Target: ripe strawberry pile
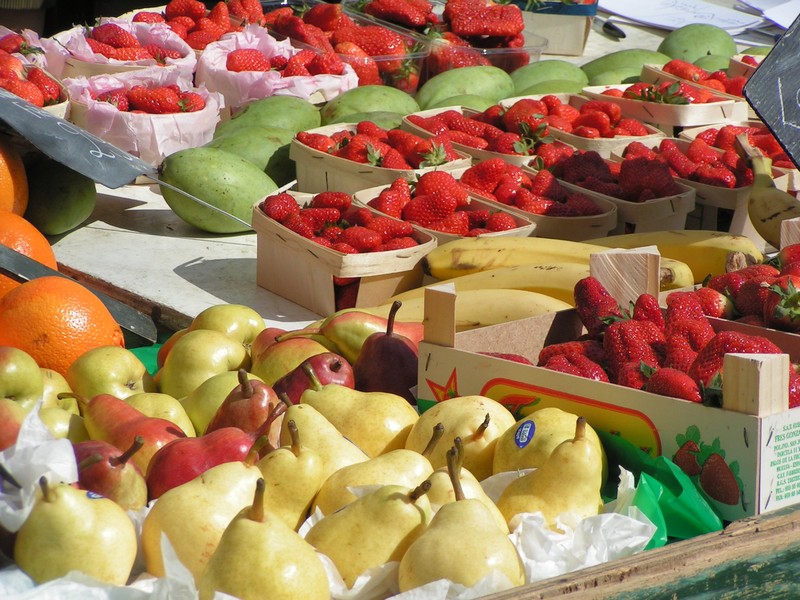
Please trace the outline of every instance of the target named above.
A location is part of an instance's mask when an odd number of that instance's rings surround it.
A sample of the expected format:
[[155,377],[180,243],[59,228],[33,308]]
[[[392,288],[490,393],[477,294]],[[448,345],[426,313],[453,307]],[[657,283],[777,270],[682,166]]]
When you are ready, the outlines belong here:
[[321,52],[309,49],[304,49],[289,57],[278,55],[269,57],[257,48],[243,48],[234,50],[227,55],[226,62],[226,69],[233,72],[252,71],[256,72],[277,71],[284,77],[299,76],[310,76],[323,74],[342,75],[345,69],[345,64],[338,55],[333,52]]
[[93,52],[111,59],[128,62],[132,62],[155,59],[159,64],[164,65],[167,58],[176,59],[182,58],[182,54],[176,50],[165,48],[157,44],[150,44],[142,45],[134,34],[115,23],[106,23],[86,29],[86,40]]
[[562,155],[572,153],[575,148],[553,140],[549,135],[548,116],[533,111],[523,114],[522,110],[515,109],[509,112],[498,104],[483,112],[467,116],[456,110],[449,110],[427,117],[414,114],[406,116],[408,122],[437,136],[444,137],[452,142],[470,148],[518,156],[539,156],[542,164],[549,165],[557,161]]
[[259,0],[219,0],[209,11],[201,0],[170,0],[166,5],[163,12],[144,10],[137,12],[133,17],[133,22],[164,23],[191,47],[196,50],[202,50],[210,43],[217,41],[226,33],[239,30],[244,23],[263,23],[264,12]]
[[434,12],[434,5],[427,0],[362,0],[354,5],[355,9],[375,17],[401,26],[420,31],[428,27],[439,23],[440,19]]
[[705,69],[690,62],[680,59],[672,59],[660,68],[665,72],[675,76],[713,89],[717,91],[740,97],[743,97],[743,88],[747,81],[747,77],[741,75],[739,76],[729,77],[725,70],[721,70],[710,72]]
[[264,199],[258,206],[266,216],[275,220],[288,229],[318,244],[346,254],[389,251],[417,246],[418,242],[413,236],[414,230],[411,224],[391,217],[379,215],[367,208],[354,206],[350,194],[329,191],[315,194],[306,205],[300,206],[292,195],[285,193],[275,194]]
[[439,166],[462,158],[453,148],[449,139],[444,136],[436,136],[426,139],[400,129],[385,130],[369,120],[356,123],[355,132],[345,128],[330,135],[312,132],[299,132],[294,139],[310,148],[352,161],[377,167],[403,170]]
[[660,84],[645,82],[636,82],[622,89],[618,88],[610,88],[603,91],[603,95],[649,102],[678,105],[700,104],[717,102],[727,100],[714,94],[714,90],[702,86],[694,85],[683,82],[664,82]]
[[673,139],[663,138],[657,147],[649,147],[639,142],[633,142],[624,149],[625,158],[639,157],[648,160],[664,160],[669,166],[670,172],[681,178],[709,185],[731,189],[751,185],[753,181],[753,173],[746,160],[739,156],[733,149],[722,151],[715,149],[699,137],[689,142],[684,152]]
[[41,108],[42,107],[60,103],[66,99],[62,94],[62,90],[58,82],[38,67],[30,66],[26,67],[21,60],[4,50],[0,50],[0,87]]
[[602,158],[596,151],[578,151],[569,156],[560,160],[550,169],[557,178],[618,199],[639,202],[679,194],[681,190],[674,178],[666,161],[662,160],[653,160],[640,156],[627,156],[620,162],[615,162]]
[[337,53],[341,59],[352,66],[359,78],[359,85],[378,85],[387,84],[411,93],[415,92],[419,83],[420,66],[412,38],[381,25],[357,23],[343,11],[342,5],[338,3],[317,3],[299,16],[292,7],[284,6],[265,13],[265,25],[278,37],[285,37],[328,53]]
[[534,214],[561,217],[602,215],[603,211],[588,195],[569,191],[547,170],[540,170],[532,177],[520,167],[511,165],[500,159],[489,159],[467,169],[460,177],[460,182],[468,188],[474,190],[484,197]]
[[[546,368],[695,402],[719,405],[724,377],[722,370],[724,354],[731,353],[782,354],[783,350],[764,337],[732,331],[715,331],[708,318],[720,316],[728,305],[724,295],[708,286],[691,291],[674,291],[666,297],[666,310],[662,311],[656,297],[643,293],[628,310],[622,308],[597,279],[588,276],[577,283],[575,289],[576,310],[588,333],[581,340],[546,346],[539,354],[538,365]],[[790,367],[789,387],[790,407],[800,406],[800,376]]]
[[734,150],[736,136],[746,132],[749,143],[754,147],[760,149],[763,154],[771,158],[773,166],[792,169],[796,167],[771,131],[764,124],[740,125],[733,124],[707,128],[699,134],[696,137],[717,148],[724,150]]
[[170,114],[201,111],[205,106],[205,100],[199,93],[192,91],[183,91],[176,85],[149,87],[142,85],[136,85],[129,89],[117,88],[97,94],[92,94],[93,100],[110,103],[122,112],[157,114]]
[[513,216],[505,212],[471,208],[469,190],[449,173],[444,171],[430,171],[420,175],[415,183],[402,178],[397,179],[376,197],[368,201],[368,205],[382,213],[436,231],[461,236],[472,237],[488,233],[512,230],[518,228]]

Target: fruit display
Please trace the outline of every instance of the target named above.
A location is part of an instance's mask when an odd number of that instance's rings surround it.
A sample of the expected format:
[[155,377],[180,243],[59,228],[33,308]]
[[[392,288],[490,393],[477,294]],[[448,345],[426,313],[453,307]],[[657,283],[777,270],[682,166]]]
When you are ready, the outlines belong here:
[[742,90],[748,78],[743,75],[729,76],[725,70],[718,70],[710,72],[702,67],[681,59],[673,59],[667,63],[661,66],[661,70],[680,79],[690,81],[719,91],[729,95],[743,97]]
[[[800,204],[779,167],[793,166],[764,125],[704,112],[695,137],[673,137],[681,120],[631,114],[621,101],[655,105],[638,73],[649,63],[690,74],[682,48],[711,68],[710,50],[728,54],[726,36],[676,31],[656,50],[632,49],[588,60],[527,62],[518,6],[472,0],[441,3],[372,0],[359,6],[313,2],[302,11],[293,3],[174,1],[74,28],[74,44],[95,49],[98,65],[134,67],[121,72],[53,77],[71,98],[72,122],[53,121],[95,145],[99,136],[117,146],[168,138],[176,145],[151,158],[155,179],[111,188],[47,154],[38,137],[0,131],[0,263],[10,248],[65,276],[0,277],[0,450],[3,454],[0,551],[10,564],[0,586],[14,594],[92,585],[98,596],[132,592],[249,598],[432,597],[441,585],[476,596],[515,592],[538,580],[724,529],[731,522],[788,506],[798,498],[788,473],[800,406],[800,253],[790,218],[800,215]],[[693,210],[702,185],[733,194],[761,238],[698,227]],[[142,281],[154,289],[139,301],[161,327],[153,345],[101,291],[126,279],[125,298],[137,297]],[[512,70],[485,63],[463,64],[417,34],[436,29],[452,48],[504,51],[520,63]],[[694,104],[679,86],[654,92],[669,110],[732,107],[733,99]],[[180,40],[181,57],[152,47],[146,35]],[[84,274],[73,254],[76,239],[100,266]],[[264,86],[260,95],[222,93],[223,85]],[[155,298],[157,293],[185,290],[179,303]],[[28,75],[51,65],[20,62]],[[109,255],[107,239],[119,239],[116,258]],[[342,76],[350,84],[312,87]],[[406,20],[396,30],[375,19]],[[424,75],[424,63],[447,65]]]

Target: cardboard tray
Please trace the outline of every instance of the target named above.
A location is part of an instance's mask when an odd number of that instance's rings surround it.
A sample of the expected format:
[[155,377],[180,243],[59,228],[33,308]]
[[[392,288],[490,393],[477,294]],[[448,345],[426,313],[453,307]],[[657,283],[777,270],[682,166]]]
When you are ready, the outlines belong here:
[[[727,71],[728,77],[744,76],[748,78],[755,72],[758,67],[753,65],[748,64],[742,61],[742,58],[747,54],[737,54],[731,57]],[[766,56],[760,55],[749,55],[753,58],[760,64]]]
[[[526,237],[536,235],[536,225],[530,217],[534,216],[520,211],[514,211],[509,207],[474,194],[470,194],[469,201],[469,206],[462,209],[467,211],[486,209],[495,212],[504,212],[510,214],[514,219],[517,225],[515,229],[482,234],[477,237]],[[365,189],[355,193],[353,197],[355,203],[361,206],[368,206],[368,202],[379,195],[381,191],[390,186],[384,185]],[[425,227],[415,225],[417,228],[435,238],[438,245],[464,237],[438,231]]]
[[611,85],[589,86],[582,89],[582,94],[590,98],[613,101],[621,106],[623,114],[656,125],[660,130],[664,127],[685,127],[706,125],[731,121],[740,121],[748,119],[749,105],[742,99],[737,100],[727,99],[717,102],[702,104],[674,105],[608,96],[601,93],[609,89],[625,90],[630,84]]
[[[324,316],[336,312],[333,277],[360,277],[356,308],[380,305],[393,295],[421,285],[423,279],[422,258],[438,244],[434,237],[416,228],[413,235],[420,245],[399,251],[352,254],[344,254],[322,246],[303,237],[266,216],[255,203],[252,213],[252,224],[257,236],[257,285]],[[310,200],[313,194],[290,192],[301,205]]]
[[[450,290],[434,288],[426,293],[425,339],[421,342],[417,392],[421,410],[453,396],[480,394],[502,402],[520,418],[537,409],[552,406],[584,416],[594,428],[617,434],[654,456],[663,455],[671,458],[687,441],[694,441],[707,450],[712,449],[722,457],[736,477],[738,501],[732,505],[709,499],[722,519],[733,520],[784,507],[800,501],[800,490],[795,475],[800,467],[800,410],[788,410],[788,381],[789,355],[726,355],[724,368],[726,375],[724,409],[716,408],[478,354],[489,351],[522,354],[535,362],[542,346],[575,339],[584,331],[573,309],[455,334],[453,309],[455,296]],[[797,336],[775,335],[782,349],[798,351]],[[727,328],[729,323],[720,323],[719,329]]]
[[[290,158],[295,161],[298,192],[317,193],[324,191],[338,191],[353,194],[360,190],[381,185],[388,185],[398,178],[405,178],[412,181],[425,171],[442,170],[450,171],[470,166],[471,160],[469,156],[459,151],[461,158],[439,166],[419,169],[390,169],[358,163],[313,149],[293,139],[290,145]],[[307,130],[312,133],[328,134],[346,129],[355,132],[356,123],[340,123]]]

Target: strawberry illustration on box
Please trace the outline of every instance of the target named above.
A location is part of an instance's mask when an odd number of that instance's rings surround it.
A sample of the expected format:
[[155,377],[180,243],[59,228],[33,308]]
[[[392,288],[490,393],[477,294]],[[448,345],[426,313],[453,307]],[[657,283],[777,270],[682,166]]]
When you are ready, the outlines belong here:
[[325,102],[348,90],[358,86],[358,77],[350,65],[340,60],[336,53],[311,50],[303,50],[293,47],[288,40],[277,40],[264,28],[257,25],[247,25],[242,31],[227,35],[222,39],[208,45],[198,61],[195,79],[198,84],[204,84],[208,89],[222,94],[231,110],[235,111],[250,102],[273,95],[289,95],[313,102]]
[[736,460],[729,463],[725,460],[726,452],[721,448],[719,437],[715,437],[711,444],[703,443],[700,430],[696,425],[692,425],[687,428],[686,433],[677,435],[675,440],[678,448],[672,458],[673,462],[695,481],[696,485],[708,498],[727,505],[736,505],[740,502],[741,492],[743,486],[739,474],[739,465]]

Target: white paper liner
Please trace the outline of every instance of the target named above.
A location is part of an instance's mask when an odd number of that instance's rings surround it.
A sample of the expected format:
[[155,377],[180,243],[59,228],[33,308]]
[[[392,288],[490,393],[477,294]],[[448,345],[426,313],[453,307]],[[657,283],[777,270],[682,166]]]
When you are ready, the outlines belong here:
[[[86,40],[86,27],[77,26],[61,32],[49,38],[40,38],[41,45],[45,51],[47,70],[58,78],[62,77],[67,59],[71,56],[77,59],[91,63],[106,64],[110,66],[137,66],[141,67],[158,66],[156,59],[150,59],[133,62],[111,59],[93,52]],[[175,50],[181,53],[181,59],[166,58],[163,68],[179,70],[185,77],[191,77],[196,67],[197,58],[193,49],[164,23],[149,24],[114,18],[101,19],[101,23],[115,23],[135,36],[143,46],[154,43],[168,50]]]
[[[19,33],[28,45],[38,48],[43,48],[39,34],[32,30],[28,29],[23,29],[17,32],[0,24],[0,39],[11,33]],[[18,53],[12,53],[16,57],[26,64],[32,64],[44,69],[46,68],[46,56],[44,52],[33,52],[28,54]]]
[[327,75],[282,77],[279,71],[257,72],[250,71],[234,72],[226,70],[227,55],[234,50],[244,48],[256,48],[270,58],[276,56],[290,57],[300,51],[292,46],[288,39],[279,41],[270,35],[265,28],[252,24],[244,27],[243,31],[226,34],[219,40],[208,45],[198,61],[195,78],[197,84],[204,84],[208,89],[222,94],[232,112],[252,101],[275,95],[290,95],[315,103],[329,100],[348,90],[358,86],[358,77],[350,65],[346,63],[344,75]]
[[[203,86],[192,88],[191,78],[183,75],[181,71],[156,67],[151,67],[138,71],[90,77],[70,78],[63,80],[73,103],[73,121],[91,133],[153,165],[158,165],[167,156],[181,149],[205,145],[212,139],[214,130],[221,118],[220,113],[224,106],[224,98],[218,93],[209,91]],[[206,105],[202,110],[193,112],[157,115],[119,111],[110,103],[93,100],[90,92],[100,93],[120,88],[128,89],[139,84],[152,86],[177,84],[184,91],[193,89],[204,98]],[[75,114],[80,108],[86,113],[79,120]]]

